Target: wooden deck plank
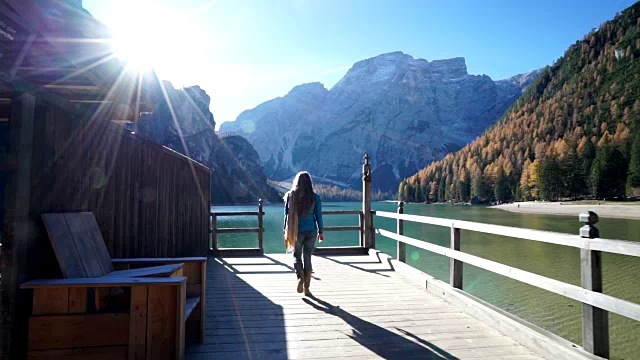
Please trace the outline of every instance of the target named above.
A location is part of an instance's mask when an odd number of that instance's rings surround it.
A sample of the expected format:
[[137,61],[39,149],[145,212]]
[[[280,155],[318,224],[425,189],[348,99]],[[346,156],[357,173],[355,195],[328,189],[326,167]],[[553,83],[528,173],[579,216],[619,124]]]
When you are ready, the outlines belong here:
[[529,360],[542,358],[508,337],[480,322],[441,298],[429,293],[392,270],[389,265],[370,256],[355,255],[314,257],[314,279],[311,284],[312,297],[308,298],[295,293],[295,278],[289,255],[269,255],[260,257],[222,259],[213,258],[208,261],[204,343],[187,345],[185,359],[322,359],[346,357],[355,359],[410,358],[444,359],[507,358]]

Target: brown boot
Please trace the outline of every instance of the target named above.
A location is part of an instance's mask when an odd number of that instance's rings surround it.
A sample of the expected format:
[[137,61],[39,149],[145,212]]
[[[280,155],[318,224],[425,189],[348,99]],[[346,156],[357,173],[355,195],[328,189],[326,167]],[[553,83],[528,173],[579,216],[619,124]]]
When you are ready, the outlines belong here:
[[302,264],[297,262],[294,266],[296,273],[298,281],[297,284],[297,292],[302,294],[303,290],[304,276]]
[[312,271],[304,271],[304,290],[305,296],[310,296],[311,294],[310,289],[309,291],[312,274]]

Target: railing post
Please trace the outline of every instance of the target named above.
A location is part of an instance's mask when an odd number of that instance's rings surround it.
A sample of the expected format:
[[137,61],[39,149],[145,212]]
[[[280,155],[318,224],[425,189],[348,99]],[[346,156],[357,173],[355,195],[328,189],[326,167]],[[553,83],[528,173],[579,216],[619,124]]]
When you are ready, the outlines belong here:
[[365,153],[364,158],[365,162],[363,166],[363,199],[362,208],[364,220],[364,242],[365,248],[375,248],[375,241],[373,225],[373,215],[371,211],[371,166],[369,162],[369,155]]
[[[398,261],[402,262],[406,262],[406,244],[400,241],[397,241],[397,257]],[[404,221],[400,219],[397,219],[397,235],[404,235]],[[399,200],[398,205],[397,214],[403,214],[404,210],[403,207],[405,203]]]
[[[452,258],[450,258],[450,285],[455,288],[462,289],[463,285],[463,262]],[[460,251],[460,242],[461,238],[460,233],[460,229],[452,226],[451,229],[451,233],[450,246],[452,250]]]
[[364,238],[364,224],[363,213],[361,210],[358,215],[359,215],[359,219],[358,226],[360,227],[359,234],[359,241],[360,247],[365,247]]
[[212,242],[211,246],[211,250],[213,254],[217,254],[218,249],[217,228],[217,217],[215,213],[211,213],[211,242]]
[[[608,315],[608,311],[583,303],[583,327],[582,331],[583,335],[583,347],[588,352],[601,357],[609,358],[609,336]],[[602,282],[602,265],[601,252],[588,249],[580,249],[581,277],[581,283],[582,287],[588,290],[601,293],[603,289]],[[599,220],[596,213],[590,211],[579,214],[579,221],[585,224],[580,230],[580,236],[584,238],[599,238],[599,230],[594,226]]]
[[260,250],[261,255],[264,255],[263,234],[263,199],[259,199],[258,202],[258,246]]

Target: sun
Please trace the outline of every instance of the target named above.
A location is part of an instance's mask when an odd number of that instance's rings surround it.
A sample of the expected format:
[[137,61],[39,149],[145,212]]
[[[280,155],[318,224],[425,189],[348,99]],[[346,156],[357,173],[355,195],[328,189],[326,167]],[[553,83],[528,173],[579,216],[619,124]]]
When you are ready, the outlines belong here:
[[[109,24],[113,34],[113,42],[115,55],[124,61],[130,67],[141,70],[153,69],[162,77],[170,74],[174,76],[190,72],[188,62],[198,55],[198,50],[203,46],[201,33],[189,19],[169,9],[164,9],[150,6],[124,13],[118,18],[113,19]],[[182,79],[174,79],[163,77],[168,80],[179,82]]]

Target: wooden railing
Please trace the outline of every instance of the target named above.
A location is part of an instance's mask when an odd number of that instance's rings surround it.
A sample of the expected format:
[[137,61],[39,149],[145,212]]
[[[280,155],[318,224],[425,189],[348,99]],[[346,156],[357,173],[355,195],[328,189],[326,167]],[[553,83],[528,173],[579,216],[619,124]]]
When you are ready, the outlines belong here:
[[363,212],[360,210],[331,210],[327,211],[322,211],[323,216],[326,215],[358,215],[358,226],[324,226],[324,232],[345,231],[358,231],[358,237],[359,241],[357,246],[347,246],[325,247],[317,247],[314,254],[331,254],[362,253],[366,252],[364,245],[364,221]]
[[[598,221],[597,215],[592,212],[581,214],[579,220],[585,224],[580,230],[580,235],[576,235],[449,219],[403,214],[403,202],[399,202],[398,213],[375,211],[376,216],[398,220],[396,233],[382,229],[376,229],[375,233],[397,241],[397,260],[403,262],[406,258],[406,244],[450,258],[450,286],[462,290],[462,282],[463,263],[468,264],[578,301],[583,304],[583,346],[586,351],[605,358],[609,358],[609,345],[608,312],[612,312],[640,322],[640,305],[602,293],[602,271],[601,252],[605,252],[640,257],[640,242],[599,238],[598,229],[594,226]],[[461,230],[471,231],[580,248],[581,270],[581,287],[553,279],[469,254],[460,251]],[[449,248],[408,237],[404,233],[404,221],[447,227],[451,229],[451,240]]]
[[[221,256],[248,255],[264,255],[264,243],[263,239],[264,229],[263,218],[264,214],[263,209],[263,200],[259,198],[257,211],[223,212],[210,212],[211,223],[210,234],[211,232],[210,249],[210,253]],[[257,233],[258,248],[220,248],[218,241],[218,234],[227,234],[230,233]],[[217,219],[220,217],[235,217],[238,216],[257,216],[258,222],[258,228],[217,228]]]
[[[210,212],[211,227],[210,228],[210,253],[222,256],[256,256],[264,254],[264,230],[263,217],[265,214],[263,210],[263,199],[258,200],[258,211],[250,211]],[[316,253],[330,252],[334,253],[347,252],[358,252],[357,250],[364,250],[363,246],[364,236],[364,223],[362,210],[331,210],[322,212],[323,215],[358,215],[358,225],[350,226],[324,226],[324,232],[349,231],[358,231],[359,244],[355,247],[328,247],[318,248]],[[228,234],[231,233],[257,233],[258,248],[220,248],[218,238],[218,234]],[[219,228],[217,224],[220,217],[236,217],[239,216],[257,216],[258,222],[258,227],[246,228]]]

